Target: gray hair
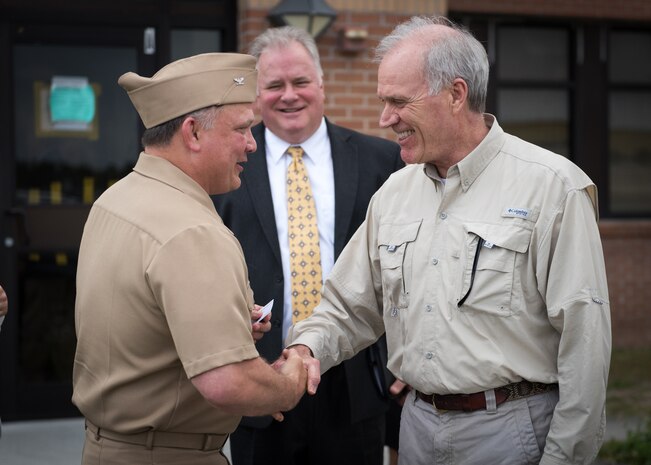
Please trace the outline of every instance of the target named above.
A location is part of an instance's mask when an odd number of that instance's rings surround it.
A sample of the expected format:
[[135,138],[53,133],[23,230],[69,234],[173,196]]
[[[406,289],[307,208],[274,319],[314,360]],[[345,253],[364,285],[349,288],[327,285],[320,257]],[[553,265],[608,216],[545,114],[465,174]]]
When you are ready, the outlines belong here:
[[141,139],[141,143],[143,147],[150,146],[154,146],[163,147],[168,145],[175,134],[179,129],[186,118],[191,117],[195,118],[199,124],[204,129],[211,129],[214,125],[217,116],[223,106],[212,105],[178,117],[166,122],[145,130]]
[[259,59],[264,50],[271,47],[276,48],[283,48],[289,46],[292,42],[296,42],[300,44],[306,49],[314,64],[321,84],[323,77],[323,71],[320,62],[319,52],[316,44],[312,36],[302,29],[291,26],[283,26],[285,27],[270,28],[255,38],[250,47],[249,53],[257,59]]
[[[424,73],[427,78],[430,95],[434,95],[450,84],[457,78],[463,79],[468,86],[468,96],[469,108],[473,111],[483,113],[485,109],[489,72],[489,64],[486,51],[482,44],[466,29],[441,16],[435,17],[414,16],[405,22],[398,25],[391,33],[381,40],[375,51],[374,61],[378,63],[392,50],[407,37],[425,38],[430,44],[424,49]],[[425,30],[434,25],[449,27],[453,33],[436,35],[426,35]]]

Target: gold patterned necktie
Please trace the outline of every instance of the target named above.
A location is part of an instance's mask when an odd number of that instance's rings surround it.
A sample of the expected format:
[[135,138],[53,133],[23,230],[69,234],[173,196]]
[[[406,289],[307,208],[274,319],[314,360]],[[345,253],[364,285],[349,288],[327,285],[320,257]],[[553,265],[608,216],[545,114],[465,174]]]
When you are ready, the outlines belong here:
[[304,150],[299,146],[292,146],[286,151],[292,158],[287,174],[288,237],[289,243],[291,282],[292,320],[294,324],[310,315],[320,300],[320,292],[322,284],[322,275],[316,209],[307,171],[304,166],[303,159]]

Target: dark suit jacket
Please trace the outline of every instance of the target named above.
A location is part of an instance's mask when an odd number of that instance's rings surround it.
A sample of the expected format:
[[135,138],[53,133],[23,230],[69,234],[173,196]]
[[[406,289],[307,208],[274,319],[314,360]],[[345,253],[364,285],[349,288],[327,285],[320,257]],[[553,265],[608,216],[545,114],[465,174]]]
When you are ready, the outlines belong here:
[[[256,302],[262,305],[274,298],[272,328],[256,345],[260,354],[269,361],[277,360],[283,348],[282,332],[283,310],[283,271],[267,167],[263,124],[258,124],[252,130],[258,150],[250,155],[241,175],[241,188],[226,194],[213,197],[217,210],[224,222],[234,233],[242,245]],[[335,191],[335,258],[339,256],[345,245],[364,219],[370,198],[390,174],[403,166],[398,145],[388,140],[364,135],[330,123],[326,120],[332,151]],[[383,369],[386,365],[386,346],[383,338],[379,343],[363,351],[344,363],[349,400],[351,423],[382,414],[387,408],[386,382]],[[271,417],[243,418],[243,425],[255,427],[266,427],[271,421]]]

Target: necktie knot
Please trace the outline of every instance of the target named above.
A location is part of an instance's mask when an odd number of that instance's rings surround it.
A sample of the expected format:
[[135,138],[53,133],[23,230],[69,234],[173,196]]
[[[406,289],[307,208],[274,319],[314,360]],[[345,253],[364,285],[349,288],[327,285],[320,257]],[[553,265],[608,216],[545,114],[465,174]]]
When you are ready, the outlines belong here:
[[304,154],[304,151],[301,146],[291,146],[287,149],[287,153],[292,157],[292,166],[294,171],[298,171],[298,165],[302,162],[302,158]]
[[299,159],[303,157],[304,151],[301,146],[291,146],[287,149],[287,153],[291,155],[293,159]]

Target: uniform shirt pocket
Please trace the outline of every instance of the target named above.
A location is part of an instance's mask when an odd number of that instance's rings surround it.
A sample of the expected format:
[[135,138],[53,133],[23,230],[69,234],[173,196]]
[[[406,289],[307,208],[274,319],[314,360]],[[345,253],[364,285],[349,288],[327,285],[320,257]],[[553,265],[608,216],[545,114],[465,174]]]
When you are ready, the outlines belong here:
[[517,224],[503,225],[476,223],[464,223],[464,229],[466,236],[460,290],[458,297],[459,309],[465,312],[481,312],[501,316],[509,316],[517,312],[519,304],[522,300],[522,296],[518,296],[517,285],[515,287],[517,255],[527,253],[532,231]]

